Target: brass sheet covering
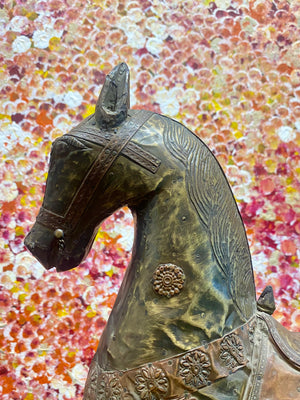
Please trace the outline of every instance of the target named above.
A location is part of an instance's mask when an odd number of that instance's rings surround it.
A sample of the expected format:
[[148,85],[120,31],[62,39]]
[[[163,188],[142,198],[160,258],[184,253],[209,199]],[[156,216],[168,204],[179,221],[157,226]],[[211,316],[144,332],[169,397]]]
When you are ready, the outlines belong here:
[[120,399],[184,399],[186,394],[201,395],[201,389],[211,385],[218,380],[226,377],[245,367],[249,362],[253,349],[253,337],[257,317],[253,317],[249,322],[221,338],[207,344],[173,357],[147,364],[131,369],[123,371],[103,371],[98,364],[97,357],[92,361],[86,385],[84,400]]

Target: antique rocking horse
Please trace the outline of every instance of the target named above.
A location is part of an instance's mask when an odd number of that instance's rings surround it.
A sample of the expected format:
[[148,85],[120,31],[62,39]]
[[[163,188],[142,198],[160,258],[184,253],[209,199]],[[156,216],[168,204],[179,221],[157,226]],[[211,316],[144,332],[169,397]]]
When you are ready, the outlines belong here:
[[219,164],[204,143],[183,125],[164,116],[146,110],[129,110],[129,70],[123,62],[108,75],[98,100],[95,113],[53,143],[49,172],[44,200],[36,222],[26,239],[26,246],[47,269],[54,267],[60,272],[76,267],[88,253],[100,223],[119,208],[128,205],[135,219],[135,237],[131,262],[127,270],[113,309],[91,365],[84,393],[84,400],[155,399],[175,400],[192,399],[228,400],[245,399],[291,400],[300,399],[300,335],[288,331],[271,317],[274,307],[273,291],[268,287],[257,302],[250,254],[243,224],[232,193]]

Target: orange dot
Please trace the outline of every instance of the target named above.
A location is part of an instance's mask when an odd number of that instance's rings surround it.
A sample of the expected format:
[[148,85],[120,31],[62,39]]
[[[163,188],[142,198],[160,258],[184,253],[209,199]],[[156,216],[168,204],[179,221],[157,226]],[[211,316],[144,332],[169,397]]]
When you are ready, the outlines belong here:
[[24,342],[18,342],[15,347],[15,352],[17,353],[21,353],[27,350],[26,346],[25,346]]
[[34,372],[38,373],[44,370],[45,370],[45,365],[41,363],[35,363],[32,369],[33,369]]
[[41,384],[45,384],[49,383],[49,380],[47,376],[46,375],[42,375],[42,376],[36,378],[39,383]]
[[3,267],[3,272],[10,271],[12,271],[14,266],[13,264],[9,264],[9,265]]
[[30,320],[33,326],[37,326],[41,324],[42,322],[42,318],[39,316],[41,315],[35,314],[30,316]]
[[73,363],[75,359],[76,354],[72,353],[68,354],[67,354],[65,358],[68,363]]
[[16,320],[16,313],[13,311],[9,311],[6,316],[6,318],[7,322],[11,322]]
[[57,366],[55,370],[56,372],[56,373],[60,375],[64,373],[64,370],[65,372],[68,366],[67,363],[61,361]]
[[52,125],[52,119],[49,118],[46,114],[46,110],[42,110],[40,113],[40,114],[37,115],[36,120],[37,123],[42,126]]
[[67,374],[65,374],[67,373],[63,374],[63,380],[71,384],[72,382],[72,381],[71,377]]
[[107,300],[104,302],[102,303],[105,305],[110,308],[114,307],[113,306],[117,295],[113,293],[113,294],[109,296]]
[[70,301],[68,300],[72,299],[72,296],[70,292],[68,291],[67,291],[63,293],[61,297],[61,299],[65,302]]
[[7,394],[11,393],[14,389],[15,387],[14,383],[14,379],[12,377],[2,376],[0,378],[0,386],[2,386],[2,394]]
[[41,299],[40,295],[38,293],[34,293],[31,297],[31,300],[36,303],[40,303]]

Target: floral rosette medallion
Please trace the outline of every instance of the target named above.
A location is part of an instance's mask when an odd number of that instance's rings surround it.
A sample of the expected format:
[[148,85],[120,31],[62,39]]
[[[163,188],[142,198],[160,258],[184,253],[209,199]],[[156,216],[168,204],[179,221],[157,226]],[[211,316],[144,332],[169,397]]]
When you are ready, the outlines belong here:
[[153,275],[153,287],[154,291],[160,295],[165,296],[169,298],[180,293],[183,288],[185,280],[185,275],[183,269],[180,267],[170,263],[166,264],[162,264],[158,266]]
[[204,386],[208,385],[208,378],[210,374],[211,370],[211,364],[208,356],[203,352],[199,350],[195,350],[195,351],[188,353],[181,358],[179,365],[179,374],[187,385],[195,389],[199,389]]
[[108,379],[107,375],[103,374],[104,375],[100,376],[100,381],[98,385],[98,395],[97,400],[108,400],[106,399],[115,400],[123,400],[123,389],[117,376],[113,375],[109,378]]
[[244,349],[241,341],[239,337],[235,334],[231,334],[224,337],[221,344],[221,350],[220,357],[225,363],[227,367],[233,370],[238,366],[245,363]]
[[94,359],[90,367],[85,390],[83,400],[108,400],[106,399],[115,400],[123,400],[123,390],[119,380],[116,374],[110,374],[102,373],[100,368],[97,362]]
[[136,390],[142,400],[158,400],[164,398],[167,392],[169,387],[169,383],[167,378],[163,370],[159,368],[152,366],[142,368],[139,374],[136,375],[135,382],[136,386]]

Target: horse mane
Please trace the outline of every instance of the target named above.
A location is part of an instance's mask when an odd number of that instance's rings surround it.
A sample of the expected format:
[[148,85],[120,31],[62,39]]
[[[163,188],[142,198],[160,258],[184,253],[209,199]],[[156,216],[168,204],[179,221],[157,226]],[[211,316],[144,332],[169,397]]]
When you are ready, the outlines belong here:
[[194,134],[182,125],[175,121],[170,122],[170,118],[162,117],[165,125],[164,134],[164,143],[171,155],[180,161],[185,166],[187,191],[200,220],[210,239],[212,250],[218,265],[227,282],[231,296],[242,318],[247,320],[254,314],[256,306],[256,299],[252,263],[247,239],[244,227],[238,208],[227,180],[221,167],[216,159],[206,145]]

